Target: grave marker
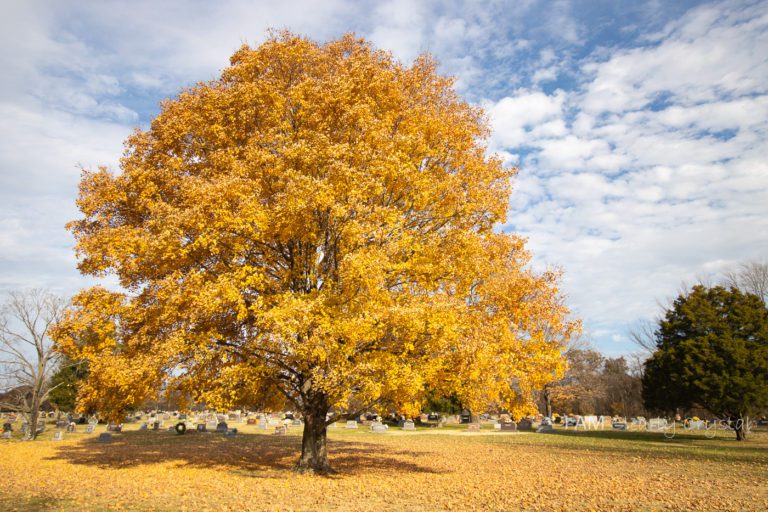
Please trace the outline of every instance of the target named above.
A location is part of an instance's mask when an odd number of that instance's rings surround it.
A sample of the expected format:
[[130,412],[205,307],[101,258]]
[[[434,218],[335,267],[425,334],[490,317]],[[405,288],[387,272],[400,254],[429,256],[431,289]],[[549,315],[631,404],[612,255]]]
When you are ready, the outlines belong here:
[[415,424],[414,422],[409,420],[404,422],[402,428],[404,430],[415,430]]
[[95,429],[95,427],[93,424],[89,424],[86,428],[86,431],[85,431],[87,434],[94,433]]
[[274,435],[285,435],[287,432],[287,427],[283,425],[279,425],[281,426],[276,426],[275,429]]
[[500,424],[500,431],[505,432],[516,432],[517,430],[517,424],[513,421],[509,421],[511,422],[505,422]]
[[356,420],[348,420],[346,423],[346,424],[345,428],[350,429],[356,429],[358,428],[358,424]]
[[56,441],[62,441],[63,439],[63,432],[59,431],[58,431],[54,433],[53,440]]
[[517,425],[517,430],[522,431],[531,431],[532,429],[532,423],[529,419],[523,418]]
[[108,432],[107,432],[100,434],[98,439],[97,442],[100,443],[112,443],[112,434]]
[[480,424],[478,423],[469,423],[468,426],[467,431],[470,432],[479,432],[480,430]]

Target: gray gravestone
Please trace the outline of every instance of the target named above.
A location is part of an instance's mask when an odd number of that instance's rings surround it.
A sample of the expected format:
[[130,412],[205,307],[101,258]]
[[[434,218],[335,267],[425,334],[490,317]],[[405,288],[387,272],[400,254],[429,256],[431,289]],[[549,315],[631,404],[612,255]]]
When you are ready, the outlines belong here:
[[515,422],[512,421],[508,422],[500,423],[500,431],[505,432],[516,432],[517,430],[517,426]]
[[274,434],[277,435],[285,435],[287,432],[287,427],[283,425],[284,426],[279,426],[275,427],[275,431]]
[[63,439],[63,432],[59,431],[58,431],[54,433],[53,440],[56,441],[62,441]]
[[226,422],[224,421],[220,421],[216,426],[216,432],[225,432],[228,430],[228,426]]
[[405,430],[415,430],[415,423],[412,421],[405,421],[403,424],[402,429]]
[[532,429],[532,423],[529,419],[523,418],[517,425],[517,430],[522,431],[531,431]]
[[386,433],[388,429],[387,425],[385,425],[378,423],[380,424],[373,424],[371,427],[371,431],[374,433]]
[[206,424],[202,423],[198,423],[196,427],[197,432],[207,432],[207,429]]
[[236,428],[229,428],[224,432],[224,436],[227,437],[234,437],[236,436],[238,431],[237,430]]
[[86,428],[86,433],[91,434],[89,433],[94,433],[95,430],[95,426],[91,424],[89,424]]
[[346,427],[344,428],[351,429],[356,429],[358,428],[358,424],[357,421],[353,420],[350,420],[346,422]]
[[2,433],[2,439],[11,439],[12,432],[10,431],[6,431]]
[[111,443],[112,441],[112,434],[108,432],[107,432],[100,434],[97,441],[99,443]]

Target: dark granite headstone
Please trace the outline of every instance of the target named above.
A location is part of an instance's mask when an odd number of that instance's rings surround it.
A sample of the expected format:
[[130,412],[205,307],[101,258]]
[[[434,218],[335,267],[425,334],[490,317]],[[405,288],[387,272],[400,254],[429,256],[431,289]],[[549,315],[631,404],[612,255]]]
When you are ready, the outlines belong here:
[[216,431],[222,433],[227,431],[228,427],[227,423],[225,421],[220,421],[217,425],[216,427]]
[[100,434],[97,441],[99,443],[111,443],[112,441],[112,434],[108,432],[107,432]]

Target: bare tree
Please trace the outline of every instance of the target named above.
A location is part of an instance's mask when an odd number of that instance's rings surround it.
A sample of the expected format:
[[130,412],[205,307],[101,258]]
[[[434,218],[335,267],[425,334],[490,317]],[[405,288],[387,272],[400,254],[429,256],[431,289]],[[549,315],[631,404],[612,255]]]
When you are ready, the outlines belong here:
[[741,291],[754,294],[760,297],[764,303],[768,303],[768,263],[752,261],[740,264],[736,270],[727,272],[724,275],[726,285],[737,288]]
[[61,354],[54,351],[53,342],[48,336],[49,329],[59,320],[66,304],[63,299],[43,290],[32,290],[23,292],[10,292],[7,300],[0,310],[0,385],[7,388],[0,407],[21,413],[29,425],[27,439],[36,439],[40,409],[51,391],[50,378],[56,367]]
[[636,345],[645,353],[646,357],[650,356],[657,349],[656,340],[656,330],[658,325],[658,321],[646,320],[641,321],[633,328],[628,333],[630,340]]

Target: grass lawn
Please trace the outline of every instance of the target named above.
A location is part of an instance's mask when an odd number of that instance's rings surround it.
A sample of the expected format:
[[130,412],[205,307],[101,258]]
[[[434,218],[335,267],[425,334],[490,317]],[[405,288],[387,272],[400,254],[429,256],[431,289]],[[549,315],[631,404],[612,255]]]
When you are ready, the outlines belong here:
[[558,430],[551,434],[482,432],[470,433],[459,427],[401,432],[398,428],[382,434],[336,428],[330,431],[330,461],[339,474],[328,477],[297,475],[290,470],[300,451],[300,431],[296,428],[287,436],[272,436],[251,426],[235,425],[241,431],[235,439],[213,434],[137,431],[138,424],[115,436],[112,444],[97,444],[97,434],[66,434],[64,441],[53,441],[51,428],[39,441],[0,440],[0,510],[155,510],[168,511],[237,510],[338,510],[361,511],[404,510],[410,511],[455,510],[768,510],[768,432],[753,432],[750,440],[739,444],[730,434],[707,440],[703,435],[678,431],[673,440],[656,433]]

